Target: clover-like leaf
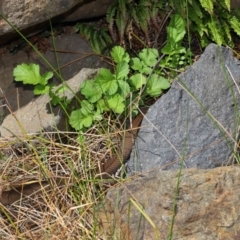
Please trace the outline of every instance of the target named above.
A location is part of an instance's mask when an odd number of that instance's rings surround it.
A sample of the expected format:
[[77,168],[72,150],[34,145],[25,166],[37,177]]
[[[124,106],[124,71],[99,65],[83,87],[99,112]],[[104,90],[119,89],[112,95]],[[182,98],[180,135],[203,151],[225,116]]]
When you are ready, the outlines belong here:
[[94,108],[92,104],[86,100],[82,100],[81,103],[81,111],[84,116],[86,116],[93,113]]
[[135,89],[140,89],[145,83],[146,85],[146,78],[143,74],[139,73],[138,73],[136,74],[135,74],[130,77],[130,81],[131,85],[135,87]]
[[118,94],[114,95],[114,96],[109,98],[107,101],[107,103],[110,109],[111,109],[116,113],[117,113],[121,114],[124,110],[125,109],[124,98],[122,97]]
[[138,58],[134,57],[136,58],[132,58],[130,62],[131,67],[132,69],[137,71],[141,71],[143,67],[143,65],[142,61]]
[[[100,73],[95,77],[95,84],[98,90],[102,92],[102,94],[110,94],[110,95],[114,94],[117,90],[118,86],[117,85],[115,76],[112,74],[110,70],[106,69],[102,69],[98,72]],[[94,94],[94,93],[95,92],[91,93]]]
[[97,101],[102,97],[102,93],[101,89],[99,89],[96,85],[94,80],[85,80],[80,86],[81,92],[89,101],[89,102],[93,103]]
[[53,73],[51,72],[46,72],[42,77],[40,73],[40,69],[39,65],[35,64],[32,63],[28,64],[23,63],[14,68],[13,73],[14,78],[15,76],[15,81],[22,81],[24,85],[25,84],[29,84],[36,85],[38,84],[42,85],[46,85],[48,80],[53,76]]
[[117,80],[112,80],[110,81],[106,79],[102,79],[101,81],[96,81],[96,85],[101,91],[105,91],[103,92],[108,95],[112,95],[116,93],[118,88]]
[[102,120],[103,116],[102,118],[102,115],[100,111],[98,111],[98,108],[97,111],[94,112],[93,116],[93,120],[96,121]]
[[162,92],[163,89],[167,89],[171,86],[170,85],[169,81],[165,78],[156,74],[152,74],[147,83],[146,91],[150,96],[155,97],[159,96]]
[[105,99],[100,99],[97,103],[97,110],[98,112],[103,113],[105,111],[109,111],[109,106],[108,108],[107,103]]
[[147,66],[152,67],[156,64],[159,56],[157,49],[147,48],[145,49],[144,49],[139,53],[139,57]]
[[72,127],[77,131],[82,130],[91,126],[93,121],[93,119],[92,115],[83,115],[81,109],[77,109],[79,110],[72,111],[70,115],[69,122]]
[[119,90],[119,94],[124,98],[128,97],[127,96],[130,92],[130,88],[129,84],[125,81],[121,80],[118,81]]
[[127,53],[126,52],[124,48],[120,46],[115,46],[111,51],[111,56],[113,59],[115,63],[123,62],[127,62],[127,64],[130,60],[129,54]]
[[97,75],[96,79],[100,80],[101,79],[106,79],[110,81],[110,80],[114,79],[114,77],[110,70],[105,68],[103,68],[99,70],[99,74]]
[[129,67],[128,63],[124,62],[119,62],[118,64],[117,62],[116,71],[116,79],[123,79],[128,76],[130,69],[129,71]]

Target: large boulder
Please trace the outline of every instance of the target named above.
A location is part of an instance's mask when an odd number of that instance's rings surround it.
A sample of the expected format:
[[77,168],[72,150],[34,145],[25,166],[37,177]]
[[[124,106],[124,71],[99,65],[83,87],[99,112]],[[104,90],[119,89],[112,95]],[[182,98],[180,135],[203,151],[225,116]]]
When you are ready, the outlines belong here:
[[[99,217],[100,221],[103,226],[103,235],[108,236],[113,236],[117,239],[133,239],[137,240],[168,239],[171,227],[173,223],[172,240],[213,240],[240,239],[240,226],[239,222],[240,216],[239,200],[240,196],[239,192],[240,184],[240,167],[222,167],[220,168],[206,170],[194,169],[183,170],[181,174],[177,171],[168,171],[156,172],[146,177],[137,179],[130,182],[109,190],[105,200],[99,211]],[[175,190],[179,180],[179,191]]]
[[163,169],[178,169],[183,158],[183,168],[212,168],[230,164],[233,159],[233,149],[237,145],[235,139],[237,139],[239,122],[239,107],[240,101],[238,88],[240,83],[240,62],[234,58],[231,50],[214,44],[210,44],[197,62],[190,67],[183,73],[178,76],[173,83],[170,90],[165,94],[151,107],[142,123],[142,128],[139,133],[139,136],[136,142],[136,151],[133,151],[129,165],[132,171],[143,172],[158,168]]
[[[37,1],[33,0],[0,0],[0,13],[13,25],[18,29],[22,31],[26,35],[34,34],[38,32],[49,26],[49,20],[51,19],[52,23],[58,23],[64,21],[74,21],[87,18],[91,18],[100,16],[105,14],[109,5],[113,2],[110,0],[101,0],[103,1],[95,0],[74,0],[46,1],[41,0]],[[0,44],[1,44],[10,40],[17,36],[15,32],[12,28],[4,19],[0,18],[0,37],[1,35]]]

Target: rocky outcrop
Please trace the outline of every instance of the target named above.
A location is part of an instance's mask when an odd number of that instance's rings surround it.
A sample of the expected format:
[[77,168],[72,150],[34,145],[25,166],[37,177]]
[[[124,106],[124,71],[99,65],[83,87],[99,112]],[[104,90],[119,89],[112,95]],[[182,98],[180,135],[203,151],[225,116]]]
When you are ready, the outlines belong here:
[[136,149],[132,154],[131,161],[129,165],[132,171],[145,172],[154,169],[178,169],[183,158],[183,168],[212,168],[221,166],[231,164],[233,149],[237,145],[234,141],[238,136],[239,111],[240,101],[238,87],[240,83],[240,62],[234,58],[231,50],[226,48],[220,47],[214,44],[210,44],[205,50],[199,60],[176,78],[172,85],[170,90],[159,99],[149,110],[142,123],[142,127],[135,145]]
[[[97,0],[93,1],[93,0],[88,1],[84,0],[74,0],[48,1],[42,0],[38,1],[30,0],[0,0],[0,13],[2,13],[6,19],[18,29],[22,31],[22,29],[25,36],[39,32],[49,26],[49,19],[51,19],[52,23],[67,21],[80,20],[80,19],[97,17],[105,14],[108,8],[112,1],[108,0],[103,0],[101,1]],[[0,34],[1,38],[0,43],[1,44],[8,41],[17,35],[10,25],[3,19],[0,18]]]
[[[239,200],[240,176],[240,167],[220,167],[220,168],[204,170],[196,169],[183,170],[179,177],[180,181],[179,190],[177,193],[176,188],[178,181],[179,171],[168,171],[156,172],[143,178],[139,178],[116,188],[111,189],[107,194],[106,200],[99,213],[99,218],[104,230],[104,235],[115,236],[115,239],[139,239],[149,240],[168,239],[172,218],[174,216],[172,240],[213,240],[240,239],[240,226],[239,222],[240,216]],[[174,207],[175,199],[177,205]]]

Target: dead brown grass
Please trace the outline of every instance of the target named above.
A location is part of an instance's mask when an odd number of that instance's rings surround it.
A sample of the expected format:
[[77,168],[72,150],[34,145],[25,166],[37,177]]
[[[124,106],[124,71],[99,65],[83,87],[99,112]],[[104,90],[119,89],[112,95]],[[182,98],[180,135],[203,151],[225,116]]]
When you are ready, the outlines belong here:
[[[101,179],[97,178],[94,170],[98,164],[109,157],[112,142],[109,135],[96,133],[96,129],[92,129],[91,131],[83,135],[79,136],[75,133],[45,133],[44,137],[38,136],[31,137],[31,140],[27,142],[23,139],[17,141],[1,140],[0,145],[1,152],[0,173],[0,194],[4,191],[28,184],[37,183],[41,185],[41,194],[35,193],[9,205],[4,206],[0,203],[0,239],[102,239],[100,228],[94,209],[101,200],[105,193],[106,188],[100,183]],[[76,141],[80,137],[83,141]]]

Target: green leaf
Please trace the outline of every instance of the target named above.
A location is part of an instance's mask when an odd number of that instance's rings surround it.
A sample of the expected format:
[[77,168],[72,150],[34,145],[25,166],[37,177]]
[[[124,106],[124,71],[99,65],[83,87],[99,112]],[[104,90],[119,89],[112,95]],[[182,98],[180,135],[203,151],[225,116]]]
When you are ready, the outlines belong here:
[[[203,17],[203,12],[202,12],[200,4],[198,0],[192,0],[190,4],[192,5],[192,8],[189,6],[190,7],[188,13],[190,15],[194,17],[198,18],[198,17],[201,18]],[[192,21],[192,17],[190,18]],[[192,15],[195,15],[195,17],[194,16]]]
[[229,0],[224,0],[225,5],[227,8],[229,12],[231,8],[231,1]]
[[34,88],[34,94],[37,95],[41,95],[49,92],[50,88],[50,86],[46,85],[48,86],[38,84],[38,86],[37,84]]
[[114,79],[113,75],[110,70],[105,68],[101,68],[99,71],[99,75],[98,73],[99,78],[105,78],[109,80],[110,80]]
[[111,44],[112,42],[112,40],[107,29],[105,28],[101,28],[100,31],[100,33],[102,37],[106,42]]
[[179,15],[178,14],[174,14],[171,18],[171,20],[168,27],[167,28],[167,36],[168,40],[172,46],[176,45],[176,43],[178,43],[180,44],[184,37],[186,33],[185,28],[184,22],[183,18]]
[[[115,94],[118,88],[118,86],[116,78],[110,71],[111,70],[105,69],[100,69],[99,74],[95,79],[95,84],[97,88],[100,91],[104,94],[108,94],[111,95]],[[91,93],[94,94],[94,93],[95,92]]]
[[23,63],[14,68],[13,75],[15,77],[15,81],[22,81],[24,85],[25,84],[30,84],[34,85],[41,84],[42,80],[42,78],[40,74],[40,69],[39,65],[35,64],[32,63],[28,65]]
[[97,111],[94,112],[93,119],[94,121],[98,121],[102,120],[103,116],[102,118],[102,115],[100,111],[98,111],[98,108]]
[[129,85],[126,81],[120,80],[118,82],[120,95],[124,98],[128,97],[127,96],[130,92],[130,87]]
[[146,77],[142,74],[139,73],[135,74],[130,77],[130,81],[131,85],[135,87],[136,89],[140,89],[145,83],[146,85]]
[[234,16],[230,18],[230,24],[234,31],[239,37],[240,35],[240,21]]
[[104,99],[100,99],[97,103],[97,112],[103,113],[105,111],[109,111],[109,106],[108,108],[107,103]]
[[94,80],[85,80],[80,86],[81,93],[89,100],[89,102],[93,103],[97,101],[102,97],[102,93],[101,89],[98,88],[95,84]]
[[118,89],[118,84],[116,80],[111,80],[113,81],[106,82],[106,83],[105,87],[108,88],[107,93],[110,95],[112,95],[116,93]]
[[144,63],[148,66],[153,67],[157,62],[158,57],[159,55],[157,49],[147,48],[148,49],[144,49],[139,53],[139,57],[142,61]]
[[113,59],[115,63],[123,62],[127,62],[127,64],[130,60],[129,54],[125,52],[124,48],[120,46],[115,46],[111,51],[111,56]]
[[172,52],[173,48],[170,42],[168,41],[166,44],[161,50],[162,53],[167,55],[171,55],[173,51]]
[[86,116],[93,113],[94,108],[92,104],[89,102],[85,100],[82,100],[81,103],[81,111],[84,116]]
[[169,81],[165,78],[156,74],[152,74],[147,83],[146,91],[151,97],[155,97],[159,96],[162,92],[162,89],[167,89],[171,86],[170,85]]
[[214,20],[210,21],[212,22],[208,22],[208,24],[207,24],[211,31],[212,37],[215,42],[219,45],[222,45],[224,41],[222,37],[221,33],[219,33],[219,28],[216,26],[218,25],[216,21]]
[[107,79],[98,79],[100,80],[96,80],[96,86],[104,93],[102,94],[112,95],[116,93],[118,88],[118,84],[116,79],[115,81],[114,79],[110,81]]
[[47,81],[53,77],[53,72],[49,72],[51,71],[44,73],[42,77],[41,84],[43,85],[45,85],[49,82]]
[[211,0],[200,0],[200,2],[202,6],[205,10],[211,14],[213,13],[213,1]]
[[130,69],[129,71],[129,66],[127,62],[119,62],[118,64],[117,62],[116,71],[116,79],[123,79],[128,76]]
[[70,115],[69,122],[69,123],[74,129],[78,131],[91,126],[93,121],[93,117],[90,115],[83,115],[81,109],[77,109],[79,110],[72,111]]
[[140,71],[142,69],[143,65],[142,61],[138,58],[134,57],[136,58],[132,58],[130,62],[130,65],[133,70]]
[[124,110],[125,109],[124,98],[117,94],[115,95],[114,96],[109,98],[107,101],[107,103],[110,109],[111,109],[116,113],[121,114]]
[[101,54],[101,48],[102,50],[101,44],[99,33],[95,30],[94,29],[90,36],[90,40],[91,46],[94,52],[95,52],[99,54]]

